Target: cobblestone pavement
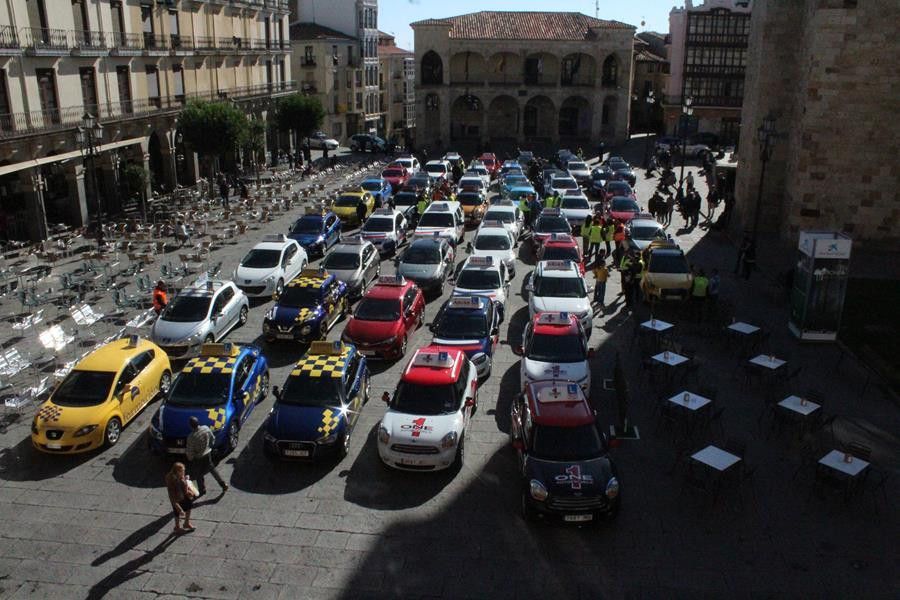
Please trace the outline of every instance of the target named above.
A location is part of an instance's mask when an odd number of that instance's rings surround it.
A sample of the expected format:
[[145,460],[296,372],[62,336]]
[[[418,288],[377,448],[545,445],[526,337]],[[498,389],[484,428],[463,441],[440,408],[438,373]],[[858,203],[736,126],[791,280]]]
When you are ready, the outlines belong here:
[[[632,339],[633,323],[617,298],[613,314],[595,320],[592,399],[605,423],[615,421],[613,396],[599,383],[611,374],[616,354],[621,355],[633,392],[631,415],[642,437],[613,449],[623,480],[623,509],[617,520],[585,529],[526,523],[519,517],[516,463],[507,441],[509,401],[519,386],[517,358],[509,348],[517,343],[528,311],[520,292],[533,260],[524,244],[491,377],[481,386],[479,408],[467,434],[465,466],[458,472],[431,474],[389,472],[379,464],[373,431],[385,409],[376,398],[396,385],[402,364],[372,364],[372,400],[363,411],[349,456],[335,465],[272,464],[263,458],[260,425],[268,410],[256,410],[242,432],[239,448],[218,467],[233,487],[225,495],[202,500],[194,512],[197,532],[172,538],[170,508],[162,482],[165,465],[146,451],[145,430],[155,406],[148,407],[113,449],[80,457],[41,456],[30,448],[28,418],[6,425],[0,439],[0,598],[137,598],[180,597],[236,598],[479,597],[629,598],[644,597],[897,597],[900,581],[898,545],[897,476],[887,482],[884,497],[873,486],[848,502],[813,489],[814,466],[801,463],[801,445],[791,435],[771,436],[767,422],[759,423],[763,392],[733,376],[737,362],[725,337],[670,310],[659,315],[675,321],[677,337],[696,350],[701,365],[697,384],[716,386],[723,415],[708,439],[739,438],[747,443],[746,461],[756,470],[749,483],[712,506],[683,486],[669,430],[656,426],[652,395]],[[859,438],[873,446],[873,462],[892,465],[900,454],[891,435],[900,431],[897,405],[871,389],[859,395],[866,375],[851,356],[842,361],[835,347],[798,345],[786,332],[787,304],[768,279],[755,277],[748,282],[731,277],[735,250],[720,234],[672,229],[694,264],[723,272],[722,297],[735,303],[737,317],[771,328],[773,352],[804,368],[794,387],[818,387],[825,393],[827,414],[837,415],[832,444]],[[274,384],[281,384],[300,351],[288,346],[264,345]],[[267,303],[254,306],[248,325],[229,334],[229,340],[257,342]],[[253,241],[215,251],[228,274]],[[656,182],[639,174],[638,196],[644,204]],[[416,347],[428,343],[429,332],[421,329],[409,342]],[[285,231],[288,216],[269,224],[270,231]],[[619,276],[612,276],[607,298],[619,293]],[[430,301],[427,316],[433,317],[441,301]],[[328,336],[337,340],[343,323]]]

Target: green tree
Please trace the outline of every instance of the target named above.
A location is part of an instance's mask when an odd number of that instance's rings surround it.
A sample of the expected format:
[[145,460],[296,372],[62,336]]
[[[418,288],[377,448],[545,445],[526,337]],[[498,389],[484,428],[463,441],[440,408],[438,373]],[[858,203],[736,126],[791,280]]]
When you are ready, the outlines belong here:
[[147,215],[145,194],[148,180],[148,174],[142,165],[131,163],[122,168],[120,174],[120,184],[125,198],[130,199],[137,198],[142,216],[146,221]]
[[226,153],[243,145],[247,136],[248,122],[246,115],[231,102],[190,101],[179,115],[179,126],[188,145],[207,161],[211,176],[215,174],[218,159]]
[[315,97],[299,94],[293,94],[281,99],[278,103],[276,111],[276,123],[280,129],[294,132],[298,146],[302,139],[307,137],[320,128],[325,116],[325,112],[320,101]]
[[258,165],[264,159],[265,145],[265,137],[267,125],[264,120],[258,118],[248,120],[247,130],[244,142],[243,149],[246,155],[249,159],[258,183],[259,176]]

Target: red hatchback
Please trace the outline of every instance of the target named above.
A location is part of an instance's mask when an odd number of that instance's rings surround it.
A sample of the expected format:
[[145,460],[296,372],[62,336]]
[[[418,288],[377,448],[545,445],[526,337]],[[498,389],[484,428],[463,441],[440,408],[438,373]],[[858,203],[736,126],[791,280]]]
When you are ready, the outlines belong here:
[[408,170],[403,166],[396,164],[391,164],[381,172],[381,177],[389,182],[393,190],[398,190],[406,183],[409,178]]
[[554,260],[571,260],[577,264],[581,274],[584,275],[585,271],[585,267],[581,249],[577,241],[571,235],[565,234],[552,234],[550,238],[541,245],[537,250],[537,261]]
[[497,159],[496,155],[492,153],[484,153],[476,160],[480,160],[486,167],[492,179],[495,178],[501,166],[500,162]]
[[398,359],[405,354],[409,336],[422,324],[424,318],[425,300],[420,288],[412,282],[397,276],[381,276],[377,282],[364,296],[357,306],[342,335],[342,340],[354,344],[359,352],[368,358]]

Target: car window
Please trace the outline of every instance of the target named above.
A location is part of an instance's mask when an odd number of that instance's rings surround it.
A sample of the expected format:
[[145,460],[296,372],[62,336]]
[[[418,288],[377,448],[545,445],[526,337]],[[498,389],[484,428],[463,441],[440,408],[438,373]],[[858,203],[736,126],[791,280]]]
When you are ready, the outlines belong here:
[[293,245],[289,245],[286,249],[283,260],[285,264],[289,261],[293,259],[293,258],[297,253],[297,246]]
[[410,309],[413,305],[416,296],[415,289],[410,288],[405,294],[403,301],[403,310],[405,311]]
[[242,388],[246,382],[252,370],[251,358],[245,356],[235,368],[235,388],[238,389]]
[[129,362],[124,368],[120,380],[125,383],[129,383],[134,380],[138,373],[138,371],[135,367],[133,362]]
[[353,382],[356,377],[360,364],[361,360],[359,354],[353,354],[350,360],[346,371],[347,385],[347,392],[350,392],[349,387]]
[[155,352],[153,350],[149,350],[135,357],[132,361],[132,365],[133,365],[136,373],[139,373],[145,369],[153,360],[155,356]]
[[336,217],[332,216],[328,216],[325,221],[326,227],[330,227],[334,224]]

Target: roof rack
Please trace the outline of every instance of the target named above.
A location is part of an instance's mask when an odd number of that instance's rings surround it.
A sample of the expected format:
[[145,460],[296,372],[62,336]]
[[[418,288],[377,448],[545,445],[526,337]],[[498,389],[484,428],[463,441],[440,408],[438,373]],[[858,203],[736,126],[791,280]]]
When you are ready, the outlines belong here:
[[562,260],[555,260],[541,261],[543,265],[543,269],[546,271],[569,271],[572,267],[572,261],[567,259]]
[[478,266],[493,266],[493,257],[489,255],[487,256],[473,256],[468,259],[467,265]]
[[544,208],[541,212],[541,216],[560,216],[560,209],[556,208]]
[[378,277],[375,285],[392,286],[402,286],[406,284],[406,279],[401,275],[383,275]]
[[571,314],[568,312],[540,312],[536,322],[542,325],[569,325]]

